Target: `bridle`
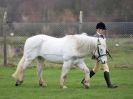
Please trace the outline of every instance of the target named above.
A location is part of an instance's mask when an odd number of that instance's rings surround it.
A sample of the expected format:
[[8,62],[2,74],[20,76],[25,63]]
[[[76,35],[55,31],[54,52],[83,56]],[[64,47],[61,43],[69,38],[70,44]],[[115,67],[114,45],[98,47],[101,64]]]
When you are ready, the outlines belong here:
[[[97,58],[98,62],[100,62],[100,58],[104,56],[107,56],[106,52],[105,54],[101,54],[100,52],[100,48],[98,47],[102,44],[97,44],[97,49],[98,57]],[[105,63],[106,62],[102,63],[105,64]]]
[[[99,37],[97,41],[98,43],[97,44],[97,48],[95,50],[92,55],[92,59],[94,59],[98,60],[99,63],[101,58],[101,57],[106,56],[107,56],[107,53],[103,53],[105,54],[101,53],[102,50],[100,48],[101,44],[99,40]],[[96,52],[97,50],[97,54],[98,54],[96,58]],[[102,63],[105,64],[105,63],[106,62]]]
[[97,59],[103,56],[107,56],[107,54],[101,54],[100,52],[99,43],[97,46],[98,55]]
[[[99,37],[98,39],[97,50],[96,48],[92,55],[92,59],[94,59],[98,60],[99,63],[100,61],[100,59],[101,57],[109,55],[109,56],[112,60],[112,57],[107,49],[106,48],[106,53],[102,54],[101,54],[100,50],[100,46],[101,44],[99,40]],[[98,56],[97,58],[95,52],[96,54],[96,52],[97,51]],[[104,63],[103,62],[103,64],[104,64]]]

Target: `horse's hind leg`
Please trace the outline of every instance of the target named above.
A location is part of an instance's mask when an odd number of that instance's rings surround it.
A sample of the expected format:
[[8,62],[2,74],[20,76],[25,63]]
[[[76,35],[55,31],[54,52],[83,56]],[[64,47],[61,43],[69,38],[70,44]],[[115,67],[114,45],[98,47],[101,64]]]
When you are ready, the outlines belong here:
[[23,56],[19,63],[17,67],[17,69],[15,73],[14,72],[13,76],[16,80],[16,85],[15,83],[16,86],[20,85],[23,81],[23,75],[24,71],[31,62],[32,60],[25,59]]
[[19,84],[21,84],[23,82],[22,73],[22,68],[24,67],[22,67],[24,63],[24,59],[25,60],[23,56],[18,64],[17,68],[15,72],[12,76],[17,80],[15,81],[19,83],[15,85],[17,86]]
[[41,87],[46,87],[47,86],[43,79],[43,72],[42,74],[43,66],[42,68],[44,61],[45,60],[41,57],[38,57],[37,62],[37,72],[38,76],[39,84]]
[[16,86],[20,85],[23,81],[23,77],[24,71],[28,66],[31,62],[32,60],[25,59],[25,60],[22,66],[19,78],[18,79],[16,82]]

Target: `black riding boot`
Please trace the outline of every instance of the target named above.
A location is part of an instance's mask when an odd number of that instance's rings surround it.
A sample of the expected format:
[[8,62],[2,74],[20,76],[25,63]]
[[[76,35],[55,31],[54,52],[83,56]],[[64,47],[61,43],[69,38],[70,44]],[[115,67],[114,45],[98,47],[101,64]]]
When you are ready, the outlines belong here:
[[[90,72],[90,79],[95,73],[92,69]],[[83,80],[80,82],[83,84],[85,79],[84,77]]]
[[117,88],[118,86],[111,83],[109,72],[105,71],[104,73],[104,77],[107,84],[108,88]]
[[95,73],[92,69],[90,72],[90,79]]

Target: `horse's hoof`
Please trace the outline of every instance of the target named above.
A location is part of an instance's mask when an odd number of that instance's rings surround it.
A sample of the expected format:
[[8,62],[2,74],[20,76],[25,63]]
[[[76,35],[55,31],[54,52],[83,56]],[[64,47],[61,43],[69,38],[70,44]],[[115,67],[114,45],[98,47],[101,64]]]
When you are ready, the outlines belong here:
[[18,86],[20,84],[16,83],[15,86]]
[[88,85],[84,85],[85,90],[86,89],[89,89],[89,86]]
[[20,83],[16,82],[15,86],[17,86],[22,85]]
[[39,86],[42,87],[48,87],[46,86],[48,85],[44,84],[39,83]]
[[15,87],[16,86],[18,86],[22,84],[24,82],[22,81],[16,81]]
[[84,88],[87,89],[89,88],[89,86],[86,82],[84,78],[81,82],[82,85],[83,83]]

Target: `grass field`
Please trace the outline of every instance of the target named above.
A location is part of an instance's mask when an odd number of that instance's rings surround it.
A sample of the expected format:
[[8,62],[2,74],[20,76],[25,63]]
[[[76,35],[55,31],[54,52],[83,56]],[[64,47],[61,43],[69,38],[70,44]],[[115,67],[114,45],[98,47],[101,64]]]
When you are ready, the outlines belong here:
[[59,82],[60,74],[61,70],[58,68],[46,68],[44,71],[44,78],[45,78],[48,85],[46,88],[42,88],[38,86],[38,84],[36,72],[36,68],[28,68],[25,72],[25,78],[24,82],[21,86],[17,87],[14,85],[15,83],[14,79],[11,76],[11,75],[15,70],[15,68],[13,67],[7,67],[9,68],[4,67],[0,67],[0,99],[133,99],[133,81],[132,77],[133,73],[133,69],[126,69],[128,68],[120,69],[111,69],[111,75],[112,81],[119,85],[120,86],[116,89],[111,89],[107,88],[105,82],[103,78],[103,72],[101,71],[96,74],[91,80],[91,87],[88,89],[84,89],[80,83],[81,80],[83,76],[83,73],[77,69],[73,68],[70,72],[66,83],[68,87],[67,89],[60,89],[59,86]]

